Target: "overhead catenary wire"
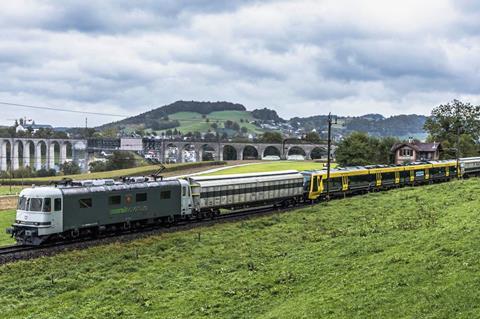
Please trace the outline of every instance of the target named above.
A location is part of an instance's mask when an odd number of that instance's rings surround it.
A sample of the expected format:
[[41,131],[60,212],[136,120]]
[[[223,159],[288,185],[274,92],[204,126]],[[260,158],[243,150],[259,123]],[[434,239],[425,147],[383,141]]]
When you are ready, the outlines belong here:
[[[125,118],[133,116],[131,115],[113,113],[109,113],[86,111],[75,110],[55,107],[41,106],[24,104],[7,102],[3,101],[0,101],[0,105],[22,107],[27,108],[44,110],[61,112],[65,112],[81,114],[97,115],[102,116],[120,117]],[[230,120],[229,119],[221,118],[209,117],[204,118],[182,119],[177,119],[173,118],[168,121],[191,122],[197,122],[202,119],[204,120],[208,119],[211,121],[221,121],[225,122]],[[248,121],[251,119],[246,119],[244,120]]]
[[85,111],[73,110],[71,109],[42,106],[31,105],[15,103],[0,101],[0,105],[11,106],[27,108],[44,110],[62,112],[66,112],[80,114],[95,115],[102,116],[119,117],[126,118],[131,116],[129,115],[120,114],[108,113],[99,112]]

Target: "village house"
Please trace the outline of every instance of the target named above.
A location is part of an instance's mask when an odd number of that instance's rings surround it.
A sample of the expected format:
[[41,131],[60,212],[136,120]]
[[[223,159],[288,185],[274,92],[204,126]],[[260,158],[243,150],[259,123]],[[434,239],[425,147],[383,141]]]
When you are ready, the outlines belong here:
[[44,129],[52,129],[54,128],[50,125],[36,124],[35,121],[31,120],[26,120],[22,123],[24,124],[19,124],[16,126],[16,130],[17,134],[19,132],[31,131],[32,133],[36,133],[39,129],[43,128]]
[[438,160],[440,156],[441,144],[437,142],[428,143],[424,143],[419,141],[414,140],[410,140],[407,142],[397,143],[392,146],[391,151],[395,156],[395,164],[403,164],[412,162],[423,161],[429,161]]

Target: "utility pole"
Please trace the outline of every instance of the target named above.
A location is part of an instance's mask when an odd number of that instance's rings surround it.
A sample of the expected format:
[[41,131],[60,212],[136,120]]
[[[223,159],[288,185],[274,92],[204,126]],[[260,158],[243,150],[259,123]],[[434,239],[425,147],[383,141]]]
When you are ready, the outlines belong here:
[[456,144],[456,159],[457,173],[457,177],[459,177],[461,176],[460,167],[460,160],[459,162],[460,154],[459,150],[460,134],[460,125],[457,125],[457,129]]
[[[331,113],[329,113],[328,118],[328,129],[327,150],[327,171],[326,190],[327,195],[326,197],[328,201],[330,198],[330,180],[331,160],[331,144],[332,140],[331,136],[332,124],[332,117]],[[336,116],[335,119],[335,125],[337,121],[337,120]]]

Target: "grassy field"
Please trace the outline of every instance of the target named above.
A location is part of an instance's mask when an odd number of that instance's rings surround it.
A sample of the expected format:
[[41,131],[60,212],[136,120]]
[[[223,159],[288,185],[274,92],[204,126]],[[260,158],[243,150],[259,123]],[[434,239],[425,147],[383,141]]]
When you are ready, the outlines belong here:
[[[249,112],[243,111],[221,111],[217,112],[213,112],[207,115],[209,122],[206,122],[206,118],[204,119],[200,113],[192,112],[180,112],[170,115],[169,116],[170,120],[178,120],[181,126],[176,128],[183,133],[194,132],[196,131],[201,132],[206,132],[210,129],[212,123],[217,123],[220,128],[224,128],[224,123],[228,120],[234,121],[238,123],[240,127],[244,126],[250,131],[248,132],[262,133],[263,130],[252,124],[245,122],[254,120],[253,116]],[[239,122],[244,119],[244,123]],[[161,134],[161,131],[156,132]]]
[[353,318],[475,318],[480,312],[480,222],[480,184],[478,178],[438,185],[403,189],[334,201],[302,209],[292,213],[156,236],[124,244],[115,244],[0,266],[0,312],[4,318]]
[[6,234],[5,229],[10,226],[14,222],[15,218],[15,210],[10,210],[6,211],[0,211],[0,246],[8,245],[14,243],[14,240],[9,236],[11,235]]
[[323,169],[323,164],[321,163],[301,161],[275,161],[262,163],[229,168],[224,169],[217,172],[210,173],[204,175],[216,175],[233,174],[248,173],[265,172],[287,170],[319,170]]
[[[89,179],[116,178],[125,176],[146,175],[152,174],[159,169],[159,165],[149,165],[127,169],[94,173],[88,173],[82,174],[34,178],[16,179],[8,180],[10,179],[0,180],[3,184],[11,183],[19,185],[30,185],[33,183],[49,182],[50,181],[60,180],[64,178],[70,178],[78,180]],[[210,166],[224,165],[227,162],[201,162],[197,163],[189,163],[169,164],[165,164],[166,170],[163,172],[172,172],[191,169],[192,168],[205,167],[206,170]]]
[[23,188],[22,186],[12,185],[13,186],[4,185],[0,185],[0,196],[9,195],[17,195]]

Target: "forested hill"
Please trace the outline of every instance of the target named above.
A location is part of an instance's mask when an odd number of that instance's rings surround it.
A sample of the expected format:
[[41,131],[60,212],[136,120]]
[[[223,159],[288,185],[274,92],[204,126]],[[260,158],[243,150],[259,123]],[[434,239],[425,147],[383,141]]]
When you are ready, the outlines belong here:
[[103,129],[114,126],[121,127],[132,125],[144,125],[149,128],[153,122],[164,121],[168,121],[168,116],[180,112],[194,112],[202,114],[207,114],[218,111],[246,111],[246,109],[243,105],[229,102],[208,102],[186,101],[175,101],[177,102],[157,108],[123,120],[103,125],[98,129]]
[[[125,132],[131,132],[139,129],[153,131],[160,135],[161,130],[176,129],[183,133],[194,132],[206,133],[210,131],[226,128],[225,122],[236,122],[239,129],[243,126],[251,133],[261,133],[265,130],[279,130],[287,134],[307,132],[314,130],[318,132],[326,131],[327,115],[320,115],[302,118],[296,117],[289,120],[282,119],[273,108],[260,108],[248,111],[244,105],[228,102],[214,102],[178,101],[171,104],[156,108],[135,116],[101,126],[97,129],[104,130],[112,128]],[[423,127],[427,117],[420,115],[397,115],[386,118],[380,114],[368,114],[358,117],[339,117],[334,130],[335,137],[358,131],[364,132],[376,136],[394,136],[402,138],[413,136],[421,139],[425,134]]]
[[[339,117],[337,126],[339,130],[349,133],[355,131],[367,132],[371,135],[380,136],[396,136],[400,137],[410,135],[423,134],[425,133],[423,127],[427,117],[422,115],[417,115],[413,114],[407,115],[397,115],[386,118],[379,114],[368,114],[358,117]],[[290,123],[296,128],[303,128],[307,130],[315,129],[321,131],[326,130],[327,116],[325,115],[320,115],[303,118],[291,118]]]

